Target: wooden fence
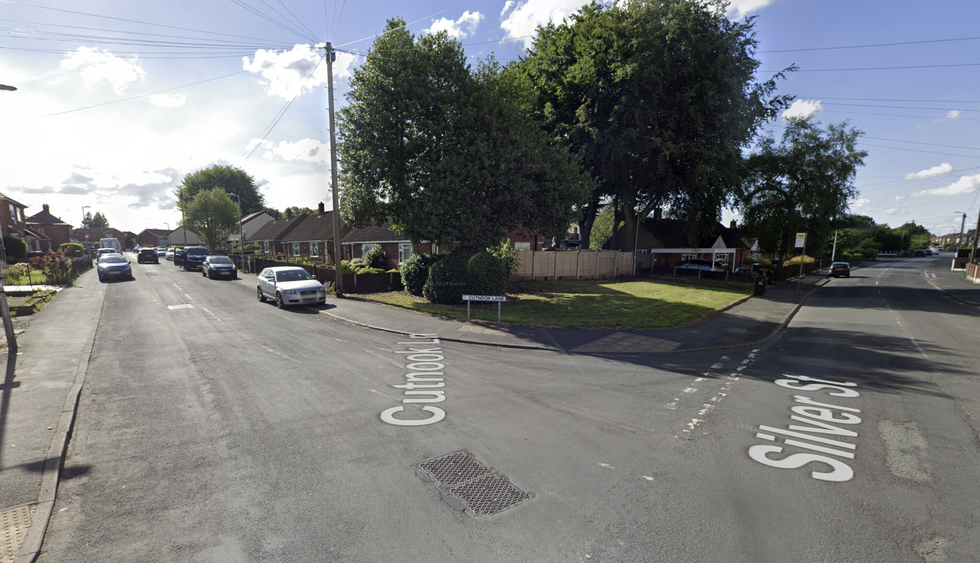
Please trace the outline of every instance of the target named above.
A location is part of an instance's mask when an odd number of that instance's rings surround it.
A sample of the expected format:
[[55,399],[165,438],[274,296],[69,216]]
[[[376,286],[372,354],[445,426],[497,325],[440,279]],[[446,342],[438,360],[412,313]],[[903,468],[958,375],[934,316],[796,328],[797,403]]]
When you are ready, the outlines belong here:
[[511,275],[511,281],[597,279],[608,279],[618,277],[631,277],[633,273],[633,254],[628,252],[579,250],[577,251],[523,251],[519,253],[518,267]]

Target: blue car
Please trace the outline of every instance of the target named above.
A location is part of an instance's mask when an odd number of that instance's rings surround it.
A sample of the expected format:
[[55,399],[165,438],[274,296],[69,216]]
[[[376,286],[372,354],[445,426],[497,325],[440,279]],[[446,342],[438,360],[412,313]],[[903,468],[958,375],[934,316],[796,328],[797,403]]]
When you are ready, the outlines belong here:
[[106,282],[111,279],[126,279],[133,280],[134,278],[130,262],[123,256],[119,254],[107,254],[99,259],[97,267],[98,278],[100,282]]

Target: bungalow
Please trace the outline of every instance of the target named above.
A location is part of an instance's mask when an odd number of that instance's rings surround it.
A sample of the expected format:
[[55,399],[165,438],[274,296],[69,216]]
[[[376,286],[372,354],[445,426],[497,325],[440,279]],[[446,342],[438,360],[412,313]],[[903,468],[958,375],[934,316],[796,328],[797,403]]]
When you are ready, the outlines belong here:
[[[321,261],[325,264],[334,264],[333,249],[333,235],[334,231],[333,218],[333,211],[325,211],[324,203],[320,202],[317,215],[309,215],[286,234],[281,236],[281,241],[291,257],[301,257],[316,261]],[[340,232],[342,238],[352,230],[341,220]]]
[[[674,266],[683,260],[697,258],[723,262],[728,270],[732,270],[741,265],[749,248],[740,237],[734,221],[729,229],[718,223],[710,232],[701,233],[693,244],[685,232],[686,223],[680,220],[663,219],[658,212],[654,218],[648,218],[643,221],[636,239],[637,269],[656,267]],[[620,245],[625,248],[630,245]],[[626,232],[619,235],[626,236]]]
[[289,255],[292,250],[291,245],[287,245],[283,242],[285,237],[310,216],[302,214],[294,215],[288,210],[283,218],[266,223],[253,234],[246,234],[246,243],[259,244],[262,248],[262,253],[269,255]]
[[379,226],[372,226],[361,228],[353,228],[343,237],[342,244],[344,259],[351,260],[361,259],[372,247],[379,246],[385,251],[386,259],[386,269],[393,269],[397,268],[414,253],[421,252],[431,253],[434,245],[428,244],[414,245],[408,238],[392,231],[390,223],[385,223]]
[[229,234],[227,241],[230,247],[236,245],[239,239],[240,232],[244,233],[247,242],[250,233],[255,233],[265,225],[275,220],[274,216],[265,211],[259,211],[242,218],[240,226],[242,231],[236,231]]

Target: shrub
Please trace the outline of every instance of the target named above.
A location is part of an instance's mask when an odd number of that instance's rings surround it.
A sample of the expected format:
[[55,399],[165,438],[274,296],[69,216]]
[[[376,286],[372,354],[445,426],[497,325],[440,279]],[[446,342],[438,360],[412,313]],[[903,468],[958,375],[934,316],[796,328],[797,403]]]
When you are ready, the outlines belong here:
[[84,255],[84,246],[79,243],[70,243],[64,243],[60,245],[60,249],[66,256],[71,257],[80,257]]
[[467,263],[468,282],[467,291],[478,295],[505,295],[510,271],[506,267],[504,261],[489,252],[483,251],[472,256]]
[[487,249],[490,253],[501,261],[505,269],[508,274],[515,271],[519,264],[520,251],[512,245],[510,239],[505,239],[496,247]]
[[3,236],[3,242],[8,260],[13,258],[20,259],[26,258],[28,250],[25,242],[18,238],[10,236]]
[[365,253],[362,260],[366,265],[368,267],[374,269],[386,269],[386,254],[380,245],[374,246]]
[[440,304],[457,304],[462,303],[462,296],[467,290],[469,283],[468,262],[477,253],[476,249],[469,247],[461,247],[453,251],[433,264],[429,269],[429,274],[423,288],[423,296],[432,302]]
[[422,296],[424,286],[429,275],[429,271],[432,265],[436,263],[443,255],[433,255],[422,253],[414,254],[403,263],[400,270],[402,283],[408,293],[418,296]]

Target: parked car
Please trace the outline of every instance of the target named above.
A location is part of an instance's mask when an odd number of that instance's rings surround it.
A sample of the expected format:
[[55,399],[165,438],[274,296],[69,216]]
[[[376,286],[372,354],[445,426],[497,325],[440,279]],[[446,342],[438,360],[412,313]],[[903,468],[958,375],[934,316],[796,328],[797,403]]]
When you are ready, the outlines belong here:
[[164,247],[157,247],[156,250],[158,257],[165,257],[167,249]]
[[228,256],[218,255],[207,256],[202,266],[202,275],[211,279],[218,277],[227,277],[230,279],[237,279],[237,268],[232,260]]
[[167,249],[165,255],[165,259],[169,261],[173,261],[174,257],[174,249],[170,248],[172,249]]
[[117,253],[111,253],[102,256],[98,263],[97,270],[98,277],[100,282],[105,282],[110,279],[116,279],[123,278],[132,280],[134,277],[132,271],[130,262],[122,255]]
[[927,256],[926,251],[922,249],[918,249],[920,250],[915,250],[912,256],[915,257],[922,257]]
[[707,271],[725,271],[725,265],[719,261],[713,261],[706,259],[685,259],[674,267],[678,269],[683,269]]
[[845,262],[833,262],[830,268],[828,273],[828,277],[841,277],[841,276],[849,278],[851,270],[849,263]]
[[184,270],[187,271],[194,269],[202,269],[204,261],[209,254],[207,248],[201,247],[188,247],[183,249],[185,255],[183,265]]
[[159,257],[156,252],[155,248],[140,248],[137,252],[137,262],[140,264],[147,262],[159,264]]
[[100,263],[103,257],[110,255],[117,254],[121,256],[122,255],[112,248],[99,248],[96,255],[96,264]]
[[267,299],[274,300],[278,307],[282,308],[288,305],[315,304],[325,303],[326,297],[326,291],[323,285],[315,279],[303,268],[290,266],[268,267],[258,274],[257,291],[258,301],[263,302]]

